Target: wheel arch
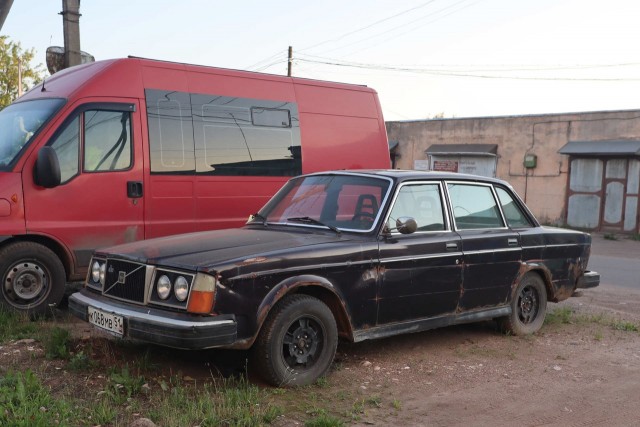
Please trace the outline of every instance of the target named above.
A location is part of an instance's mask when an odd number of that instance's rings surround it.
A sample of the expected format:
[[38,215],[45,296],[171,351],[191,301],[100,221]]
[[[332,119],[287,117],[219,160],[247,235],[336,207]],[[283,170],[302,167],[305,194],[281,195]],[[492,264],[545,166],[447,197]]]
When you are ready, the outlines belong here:
[[551,272],[544,265],[536,263],[522,263],[519,273],[512,287],[512,291],[511,295],[512,299],[518,284],[525,275],[530,273],[538,275],[542,280],[545,286],[545,289],[547,293],[547,301],[551,301],[553,302],[557,301],[556,294],[556,290],[553,285]]
[[25,242],[30,242],[39,244],[46,247],[54,253],[61,262],[65,270],[65,275],[67,280],[70,280],[72,274],[75,270],[75,264],[73,259],[64,246],[59,242],[54,239],[43,235],[28,234],[26,235],[16,235],[4,240],[0,242],[0,247],[5,247],[14,243]]
[[353,341],[353,329],[351,324],[349,311],[339,290],[326,278],[314,275],[302,275],[286,279],[274,286],[271,290],[265,297],[258,308],[256,320],[256,329],[252,341],[254,341],[259,334],[269,314],[275,305],[285,297],[296,294],[302,294],[311,296],[320,300],[330,309],[336,321],[339,336],[346,339]]

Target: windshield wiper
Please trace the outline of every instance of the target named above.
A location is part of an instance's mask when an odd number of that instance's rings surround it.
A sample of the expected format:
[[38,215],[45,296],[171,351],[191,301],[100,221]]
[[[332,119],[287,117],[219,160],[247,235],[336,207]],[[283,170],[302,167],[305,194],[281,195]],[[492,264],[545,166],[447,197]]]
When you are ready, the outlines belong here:
[[259,213],[254,213],[250,215],[250,221],[252,222],[256,220],[262,221],[261,222],[263,226],[267,226],[267,218],[262,215]]
[[341,232],[339,229],[333,226],[324,223],[311,217],[306,216],[304,217],[295,217],[287,218],[287,221],[298,222],[316,225],[323,226],[335,232],[339,235]]

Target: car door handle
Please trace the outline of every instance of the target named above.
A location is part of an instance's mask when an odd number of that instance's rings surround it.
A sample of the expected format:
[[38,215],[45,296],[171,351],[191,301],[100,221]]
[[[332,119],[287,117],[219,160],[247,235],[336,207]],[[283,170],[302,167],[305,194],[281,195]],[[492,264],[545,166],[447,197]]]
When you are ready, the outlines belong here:
[[508,241],[508,245],[511,246],[518,246],[518,239],[516,238],[509,238]]
[[446,243],[446,250],[449,251],[457,251],[458,249],[458,244],[455,242],[450,242]]
[[128,181],[127,184],[127,196],[130,198],[141,198],[143,195],[143,185],[141,181]]

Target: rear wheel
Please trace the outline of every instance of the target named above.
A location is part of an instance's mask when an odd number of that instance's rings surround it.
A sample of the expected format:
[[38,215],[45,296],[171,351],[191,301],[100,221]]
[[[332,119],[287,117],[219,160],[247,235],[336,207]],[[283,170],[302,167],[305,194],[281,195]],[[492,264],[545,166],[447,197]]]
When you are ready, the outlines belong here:
[[293,295],[283,299],[275,306],[265,322],[253,349],[253,359],[256,370],[270,384],[276,386],[299,386],[311,384],[326,373],[332,362],[336,352],[338,337],[336,322],[329,308],[321,301],[313,297],[305,295]]
[[545,285],[541,277],[534,273],[527,273],[521,278],[511,302],[511,307],[512,311],[510,315],[499,319],[499,325],[504,332],[516,335],[525,335],[535,333],[542,327],[546,313],[547,299],[547,295]]
[[62,263],[52,251],[43,245],[31,242],[18,242],[9,245],[0,250],[0,272],[1,276],[0,299],[0,304],[13,310],[25,312],[31,315],[43,315],[47,313],[51,305],[58,305],[63,298],[66,275]]

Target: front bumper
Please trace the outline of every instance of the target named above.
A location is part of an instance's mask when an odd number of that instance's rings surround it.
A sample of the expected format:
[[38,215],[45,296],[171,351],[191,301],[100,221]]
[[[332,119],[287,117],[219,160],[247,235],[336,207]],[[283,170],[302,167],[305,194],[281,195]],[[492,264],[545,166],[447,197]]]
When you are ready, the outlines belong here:
[[600,274],[596,272],[592,271],[586,271],[583,276],[578,279],[576,288],[581,289],[591,288],[599,286],[600,282]]
[[177,313],[159,309],[134,305],[112,300],[86,290],[82,290],[73,294],[69,298],[69,311],[78,318],[88,322],[88,306],[122,317],[124,321],[124,338],[134,339],[169,347],[195,350],[232,345],[237,339],[237,324],[234,315],[223,315],[212,317],[201,317],[184,313]]

